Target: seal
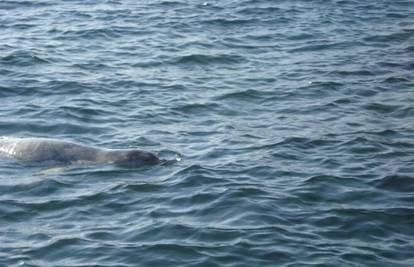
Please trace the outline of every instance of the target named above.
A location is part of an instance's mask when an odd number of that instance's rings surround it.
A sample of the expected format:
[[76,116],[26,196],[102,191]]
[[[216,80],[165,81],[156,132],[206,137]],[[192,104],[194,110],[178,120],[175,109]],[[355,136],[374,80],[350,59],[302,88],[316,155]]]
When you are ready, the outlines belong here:
[[41,138],[26,138],[4,137],[0,137],[0,155],[8,156],[15,159],[27,162],[50,162],[67,165],[72,164],[96,164],[107,163],[127,167],[136,167],[144,165],[155,165],[163,162],[151,152],[135,149],[107,149],[90,146],[62,140]]

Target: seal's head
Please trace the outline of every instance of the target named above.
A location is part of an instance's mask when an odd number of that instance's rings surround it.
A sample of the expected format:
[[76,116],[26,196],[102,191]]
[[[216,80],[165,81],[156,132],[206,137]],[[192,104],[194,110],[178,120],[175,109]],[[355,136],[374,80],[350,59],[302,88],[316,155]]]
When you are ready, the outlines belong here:
[[130,150],[128,151],[123,151],[123,153],[116,158],[115,162],[116,164],[121,166],[132,167],[136,167],[144,165],[153,165],[157,164],[161,162],[159,158],[153,154],[152,153],[140,150]]

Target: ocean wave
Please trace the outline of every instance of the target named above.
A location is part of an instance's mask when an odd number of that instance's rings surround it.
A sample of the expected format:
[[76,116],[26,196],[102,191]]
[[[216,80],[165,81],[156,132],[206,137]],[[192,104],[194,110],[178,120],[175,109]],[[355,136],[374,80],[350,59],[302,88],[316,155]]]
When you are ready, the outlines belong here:
[[20,66],[24,67],[43,64],[47,64],[51,62],[39,56],[38,56],[34,53],[27,51],[19,50],[21,51],[16,51],[6,56],[1,57],[0,60],[0,64],[8,66]]

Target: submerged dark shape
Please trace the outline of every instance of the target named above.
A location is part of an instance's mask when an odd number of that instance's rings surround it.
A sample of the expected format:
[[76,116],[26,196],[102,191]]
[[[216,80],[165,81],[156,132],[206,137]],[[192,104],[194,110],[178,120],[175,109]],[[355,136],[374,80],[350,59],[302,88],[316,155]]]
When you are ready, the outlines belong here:
[[136,149],[106,149],[84,145],[67,141],[63,141],[54,139],[34,138],[26,138],[0,137],[0,154],[14,158],[18,160],[32,162],[52,162],[58,164],[91,164],[108,163],[126,167],[137,167],[145,165],[155,165],[162,162],[154,153]]

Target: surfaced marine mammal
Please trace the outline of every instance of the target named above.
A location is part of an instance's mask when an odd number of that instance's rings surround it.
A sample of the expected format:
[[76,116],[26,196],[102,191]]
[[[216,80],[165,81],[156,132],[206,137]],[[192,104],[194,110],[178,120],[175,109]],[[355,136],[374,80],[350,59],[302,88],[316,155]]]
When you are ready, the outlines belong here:
[[18,160],[30,162],[53,162],[57,164],[97,164],[106,163],[129,167],[136,167],[144,165],[154,165],[162,162],[157,156],[150,152],[136,149],[106,149],[65,141],[55,139],[35,138],[0,137],[0,155],[7,156]]

